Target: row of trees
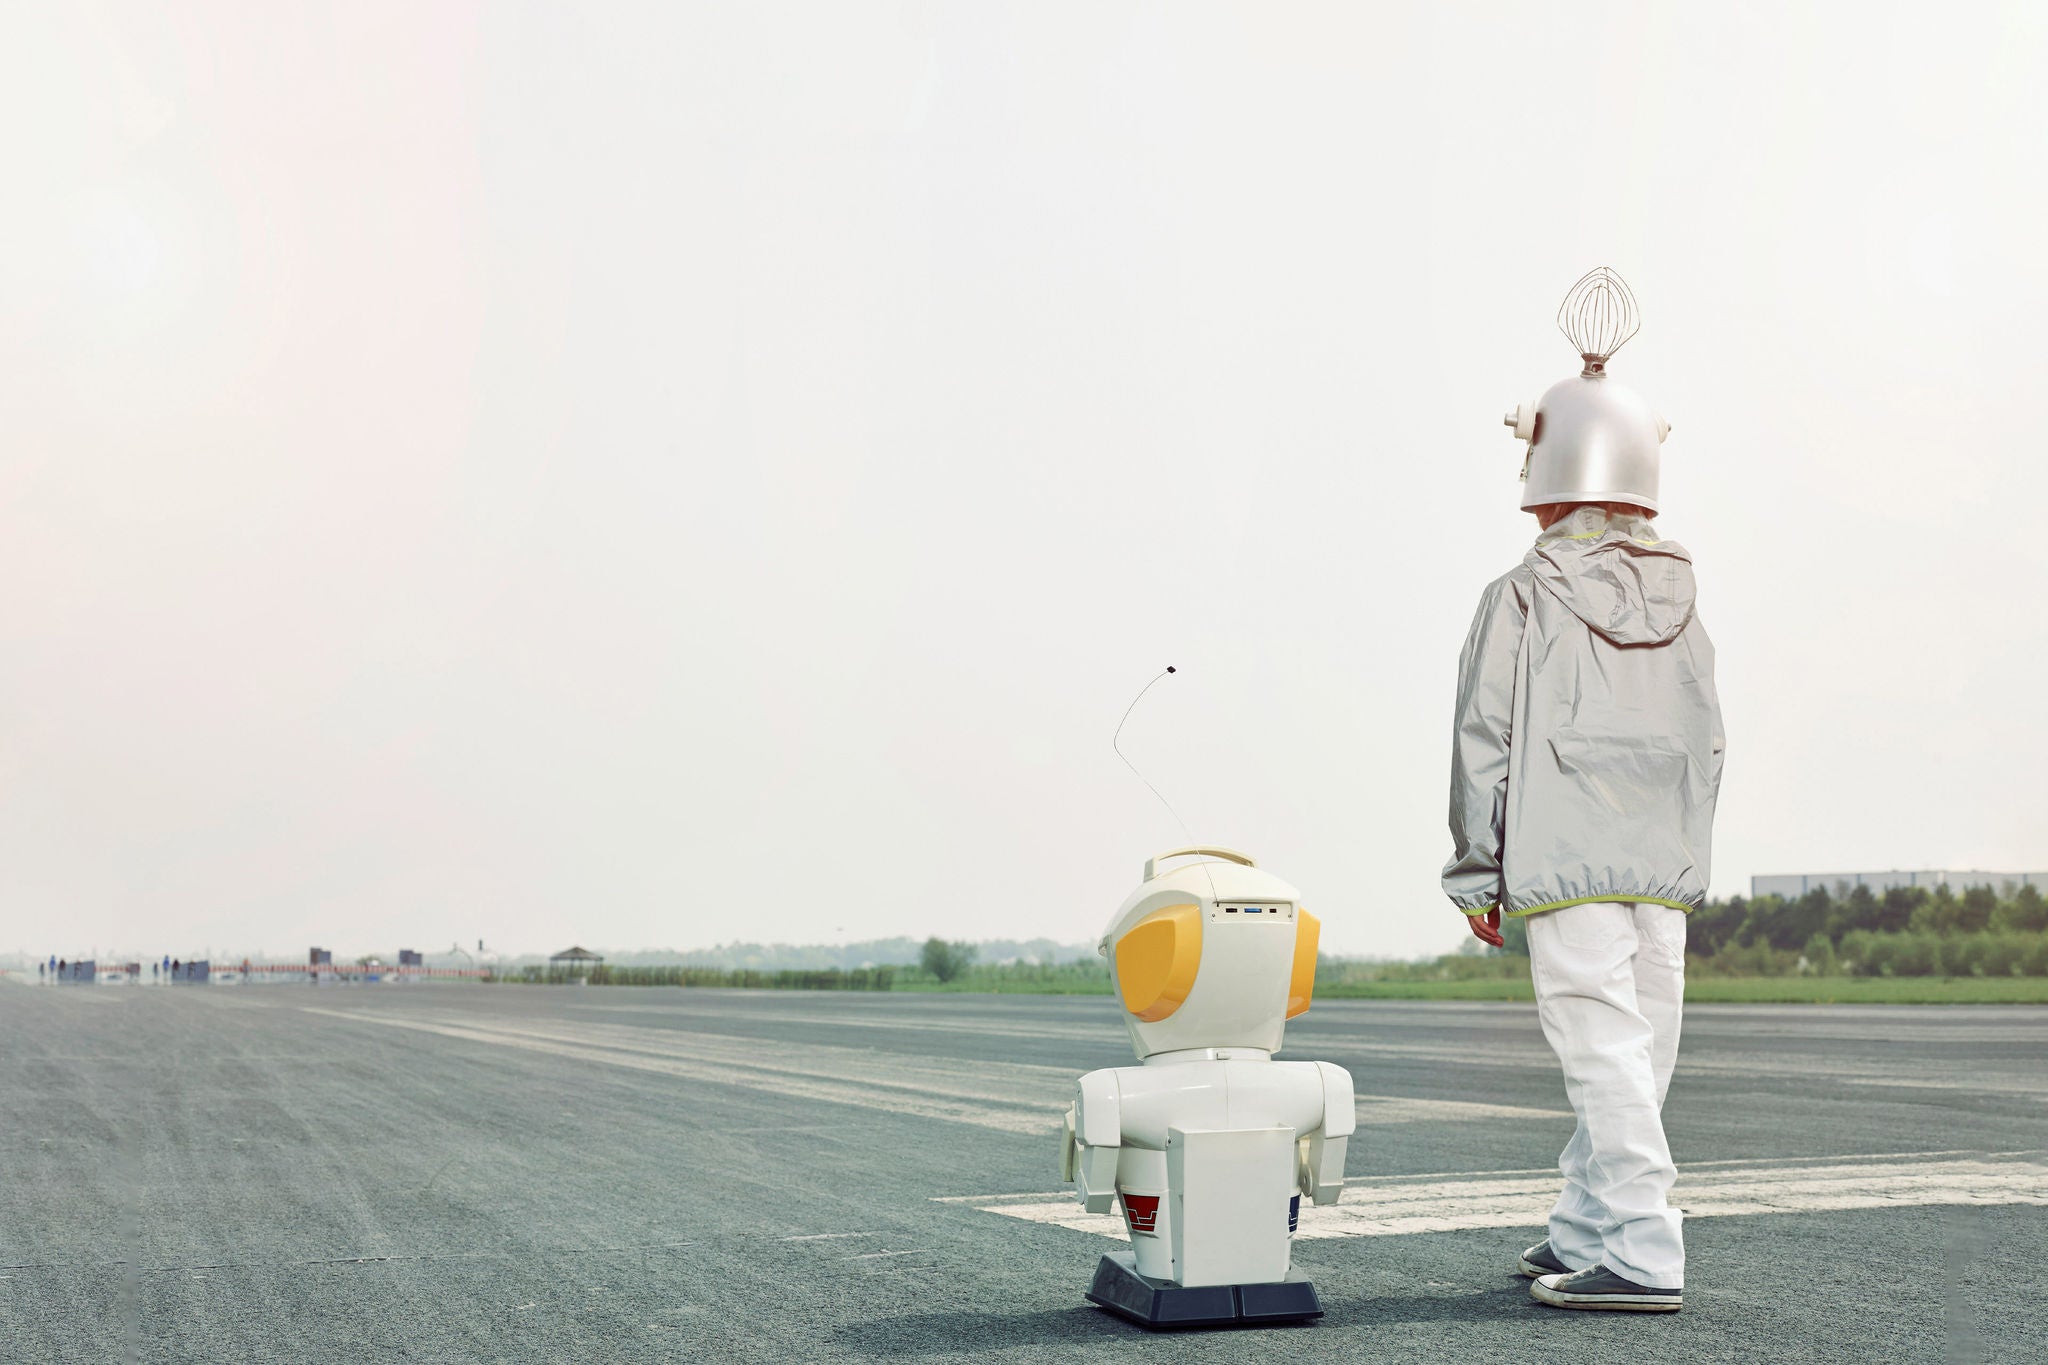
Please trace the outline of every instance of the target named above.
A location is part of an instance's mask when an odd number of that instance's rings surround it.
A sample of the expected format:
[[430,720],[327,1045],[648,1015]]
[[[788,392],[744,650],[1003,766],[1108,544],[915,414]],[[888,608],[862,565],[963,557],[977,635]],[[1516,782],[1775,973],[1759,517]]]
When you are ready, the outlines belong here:
[[[1717,975],[1770,976],[1793,974],[1896,976],[2048,976],[2048,900],[2033,886],[1973,887],[1958,893],[1950,888],[1894,888],[1878,894],[1864,885],[1833,890],[1818,887],[1797,898],[1770,896],[1711,901],[1691,915],[1688,924],[1689,970]],[[1504,926],[1508,954],[1527,956],[1526,923],[1513,919]]]
[[[725,968],[693,964],[627,965],[604,963],[579,973],[593,985],[728,987],[815,990],[893,990],[899,975],[925,974],[944,984],[956,980],[975,962],[978,952],[976,945],[932,937],[922,946],[917,967],[908,969],[892,965],[871,965],[862,967],[765,970],[753,968]],[[562,971],[533,963],[501,979],[536,984],[567,979]]]
[[782,969],[730,968],[683,963],[651,965],[599,964],[574,974],[531,963],[495,979],[524,984],[548,984],[583,977],[592,985],[727,987],[766,989],[886,991],[900,988],[921,989],[952,984],[969,988],[1044,990],[1107,989],[1107,970],[1098,959],[1061,962],[1011,962],[979,967],[977,945],[932,937],[922,947],[916,965],[883,964],[851,968]]
[[[676,965],[660,966],[623,966],[606,963],[595,966],[585,974],[591,985],[726,987],[764,989],[888,991],[894,989],[899,968],[889,965],[850,969],[790,969],[773,971]],[[564,981],[565,975],[536,964],[495,979],[523,984],[545,984]]]
[[[1710,901],[1688,917],[1688,953],[1711,958],[1736,949],[1767,949],[1800,954],[1820,938],[1838,952],[1848,935],[1916,933],[1940,938],[1989,932],[2026,935],[2048,933],[2048,899],[2031,885],[2004,888],[1972,887],[1958,894],[1946,885],[1934,888],[1898,887],[1877,894],[1868,887],[1839,885],[1834,893],[1820,886],[1795,899],[1773,895]],[[1526,925],[1511,919],[1504,925],[1508,953],[1527,956]]]
[[1941,937],[1994,932],[2016,934],[2048,934],[2048,901],[2031,884],[2001,891],[1988,886],[1970,887],[1959,895],[1945,885],[1936,888],[1900,887],[1876,893],[1861,884],[1835,894],[1818,887],[1795,899],[1773,896],[1712,901],[1691,916],[1688,927],[1688,948],[1700,956],[1713,956],[1729,948],[1762,945],[1781,951],[1801,951],[1820,937],[1838,950],[1849,935],[1911,933]]

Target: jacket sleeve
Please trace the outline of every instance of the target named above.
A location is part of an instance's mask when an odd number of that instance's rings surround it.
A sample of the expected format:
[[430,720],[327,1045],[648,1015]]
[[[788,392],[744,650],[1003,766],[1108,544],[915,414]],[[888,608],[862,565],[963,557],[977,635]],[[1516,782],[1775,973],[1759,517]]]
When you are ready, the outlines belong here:
[[1527,620],[1526,603],[1511,575],[1490,584],[1480,603],[1460,657],[1449,803],[1449,823],[1455,849],[1440,878],[1446,895],[1466,914],[1482,914],[1501,902],[1504,822],[1519,652]]
[[1710,741],[1710,777],[1712,798],[1717,799],[1723,773],[1725,757],[1725,731],[1715,676],[1715,657],[1714,648],[1696,614],[1687,630],[1697,634],[1705,662],[1704,674],[1701,679],[1708,718]]

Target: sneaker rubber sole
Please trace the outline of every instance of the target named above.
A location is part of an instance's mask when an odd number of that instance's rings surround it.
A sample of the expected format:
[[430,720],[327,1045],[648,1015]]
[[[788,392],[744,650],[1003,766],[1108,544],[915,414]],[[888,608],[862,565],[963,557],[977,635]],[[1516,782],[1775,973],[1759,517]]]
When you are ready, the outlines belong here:
[[1637,1312],[1679,1312],[1683,1301],[1679,1295],[1654,1291],[1611,1294],[1575,1294],[1560,1292],[1537,1279],[1531,1284],[1530,1295],[1541,1303],[1562,1308],[1585,1310]]

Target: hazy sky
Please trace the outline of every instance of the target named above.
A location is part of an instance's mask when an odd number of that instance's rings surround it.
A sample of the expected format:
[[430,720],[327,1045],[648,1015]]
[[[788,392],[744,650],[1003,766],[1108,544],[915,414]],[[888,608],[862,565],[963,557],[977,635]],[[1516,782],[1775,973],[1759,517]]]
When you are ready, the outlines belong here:
[[1730,735],[1713,882],[1726,895],[1757,873],[1919,866],[2048,869],[2048,534],[2047,7],[2039,5],[1089,4],[8,5],[0,24],[0,948],[34,952],[381,951],[483,938],[508,950],[924,935],[1093,938],[1176,827],[1109,749],[1130,696],[1168,662],[1181,668],[1133,716],[1124,744],[1202,837],[1245,849],[1302,889],[1334,951],[1407,955],[1454,946],[1464,928],[1438,892],[1455,658],[1477,596],[1532,540],[1501,412],[1577,368],[1551,317],[1575,277],[1605,262],[1633,284],[1647,321],[1612,368],[1668,416],[1663,530],[1695,552]]

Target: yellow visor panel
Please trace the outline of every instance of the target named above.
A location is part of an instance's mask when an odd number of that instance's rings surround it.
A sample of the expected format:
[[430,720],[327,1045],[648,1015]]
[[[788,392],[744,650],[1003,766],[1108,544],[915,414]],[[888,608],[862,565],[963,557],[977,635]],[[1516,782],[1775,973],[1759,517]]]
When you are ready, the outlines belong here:
[[1290,1019],[1306,1012],[1310,1007],[1314,984],[1318,953],[1320,924],[1316,917],[1297,907],[1297,932],[1289,990],[1286,1017]]
[[1202,923],[1198,906],[1190,904],[1161,908],[1138,923],[1116,943],[1114,951],[1117,982],[1125,1008],[1144,1022],[1158,1022],[1171,1016],[1185,1000],[1192,989],[1201,957]]

